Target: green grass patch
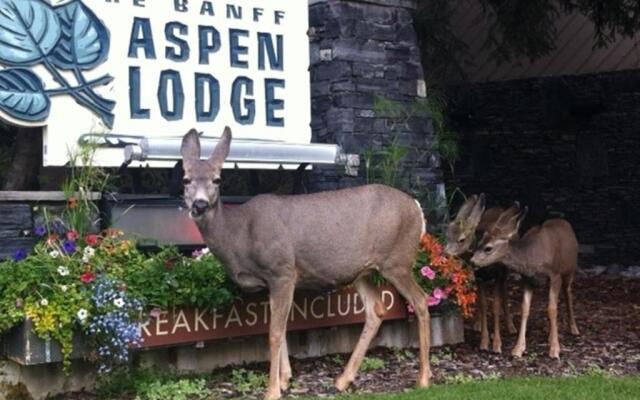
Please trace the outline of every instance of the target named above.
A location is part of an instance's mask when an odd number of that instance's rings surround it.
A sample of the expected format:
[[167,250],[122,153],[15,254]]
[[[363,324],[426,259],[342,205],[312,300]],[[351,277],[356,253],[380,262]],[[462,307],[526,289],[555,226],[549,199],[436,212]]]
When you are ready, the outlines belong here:
[[550,400],[588,400],[613,399],[620,400],[640,398],[640,377],[617,378],[601,376],[585,376],[576,378],[514,378],[499,380],[466,382],[458,384],[435,385],[425,390],[413,390],[405,393],[370,395],[352,395],[338,397],[342,400],[363,400],[367,399],[378,400],[392,399],[397,400],[458,400],[462,399],[485,400],[503,399],[508,400],[537,400],[541,399]]

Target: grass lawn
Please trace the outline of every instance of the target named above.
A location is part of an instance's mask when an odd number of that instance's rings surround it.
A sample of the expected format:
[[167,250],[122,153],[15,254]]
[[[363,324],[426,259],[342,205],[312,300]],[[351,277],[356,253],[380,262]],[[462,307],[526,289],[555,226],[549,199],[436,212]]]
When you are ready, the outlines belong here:
[[600,376],[586,376],[574,378],[516,378],[443,385],[435,385],[426,390],[414,390],[406,393],[371,395],[361,395],[341,396],[340,399],[359,400],[371,399],[380,400],[390,399],[399,400],[451,400],[455,399],[492,400],[498,399],[513,400],[529,399],[560,400],[623,399],[640,399],[640,376],[636,377],[615,378]]

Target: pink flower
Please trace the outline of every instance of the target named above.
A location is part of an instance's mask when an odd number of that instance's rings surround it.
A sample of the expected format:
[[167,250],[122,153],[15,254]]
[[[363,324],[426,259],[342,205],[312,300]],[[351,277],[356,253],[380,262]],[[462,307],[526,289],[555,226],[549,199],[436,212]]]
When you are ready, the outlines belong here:
[[153,318],[157,318],[162,314],[162,310],[161,309],[156,307],[149,311],[149,316]]
[[414,314],[415,313],[415,309],[414,308],[411,304],[407,304],[407,310],[410,314]]
[[428,306],[435,306],[439,304],[440,303],[440,299],[433,296],[429,296],[428,299]]
[[432,296],[438,300],[445,299],[447,296],[446,292],[444,291],[440,288],[435,288],[433,291]]
[[433,280],[435,277],[435,272],[428,266],[423,266],[420,270],[421,275],[424,277],[428,278],[429,280]]

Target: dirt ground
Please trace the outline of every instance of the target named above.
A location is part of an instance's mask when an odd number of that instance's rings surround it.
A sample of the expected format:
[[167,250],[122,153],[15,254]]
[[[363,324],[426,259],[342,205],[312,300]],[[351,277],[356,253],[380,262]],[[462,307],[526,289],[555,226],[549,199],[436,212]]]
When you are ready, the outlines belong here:
[[[547,319],[546,315],[547,291],[543,288],[535,289],[528,330],[527,351],[522,359],[515,359],[509,354],[516,338],[503,330],[503,355],[478,351],[479,334],[472,329],[472,320],[465,323],[466,343],[432,349],[432,368],[435,383],[462,382],[472,379],[495,379],[507,376],[568,376],[580,374],[606,374],[623,375],[640,374],[640,279],[629,279],[604,275],[593,277],[582,276],[576,279],[574,286],[576,318],[582,336],[574,337],[568,334],[563,299],[559,309],[561,355],[560,361],[547,358]],[[358,392],[393,392],[412,387],[417,373],[416,350],[372,349],[367,356],[384,360],[383,366],[360,373],[350,390]],[[334,355],[315,359],[292,360],[294,375],[291,389],[286,394],[323,397],[330,394],[333,380],[340,372],[349,355]],[[244,398],[257,396],[260,392],[238,393],[229,378],[232,369],[228,368],[210,374],[210,387],[215,397],[233,398],[240,397]],[[519,322],[521,289],[517,282],[512,282],[510,300],[516,326]],[[267,371],[267,363],[258,363],[242,367],[247,370],[263,373]],[[77,395],[64,398],[91,399],[96,398],[89,394]]]

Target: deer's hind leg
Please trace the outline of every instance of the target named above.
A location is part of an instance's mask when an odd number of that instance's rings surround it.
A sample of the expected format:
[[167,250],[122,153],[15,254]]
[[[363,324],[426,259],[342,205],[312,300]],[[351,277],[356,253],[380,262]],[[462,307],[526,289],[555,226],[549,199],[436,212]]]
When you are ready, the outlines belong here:
[[292,376],[292,371],[289,358],[288,350],[288,346],[286,338],[286,330],[285,330],[282,341],[281,354],[280,365],[279,369],[280,377],[280,386],[283,391],[288,389],[289,383]]
[[364,328],[353,352],[343,372],[335,381],[335,387],[340,391],[344,391],[351,383],[355,379],[358,370],[371,341],[376,335],[381,324],[385,309],[380,293],[369,279],[369,274],[358,278],[354,283],[354,287],[362,300],[364,304],[365,314],[366,318]]
[[429,364],[430,330],[430,315],[427,307],[426,294],[415,281],[412,275],[410,267],[408,266],[404,269],[387,269],[381,271],[383,275],[400,293],[414,308],[418,320],[419,340],[419,356],[420,368],[417,380],[417,387],[428,387],[431,374]]
[[557,309],[559,294],[561,289],[562,279],[558,274],[557,276],[551,276],[550,280],[549,297],[548,309],[549,325],[549,357],[554,358],[559,358],[560,348],[558,335],[557,318]]
[[492,351],[495,353],[502,353],[502,345],[500,328],[501,308],[501,299],[499,287],[499,282],[496,281],[493,290],[493,328]]
[[573,301],[572,292],[572,284],[574,277],[573,275],[567,275],[562,277],[562,287],[564,294],[566,302],[567,312],[570,329],[570,333],[575,336],[580,335],[580,333],[575,320]]

